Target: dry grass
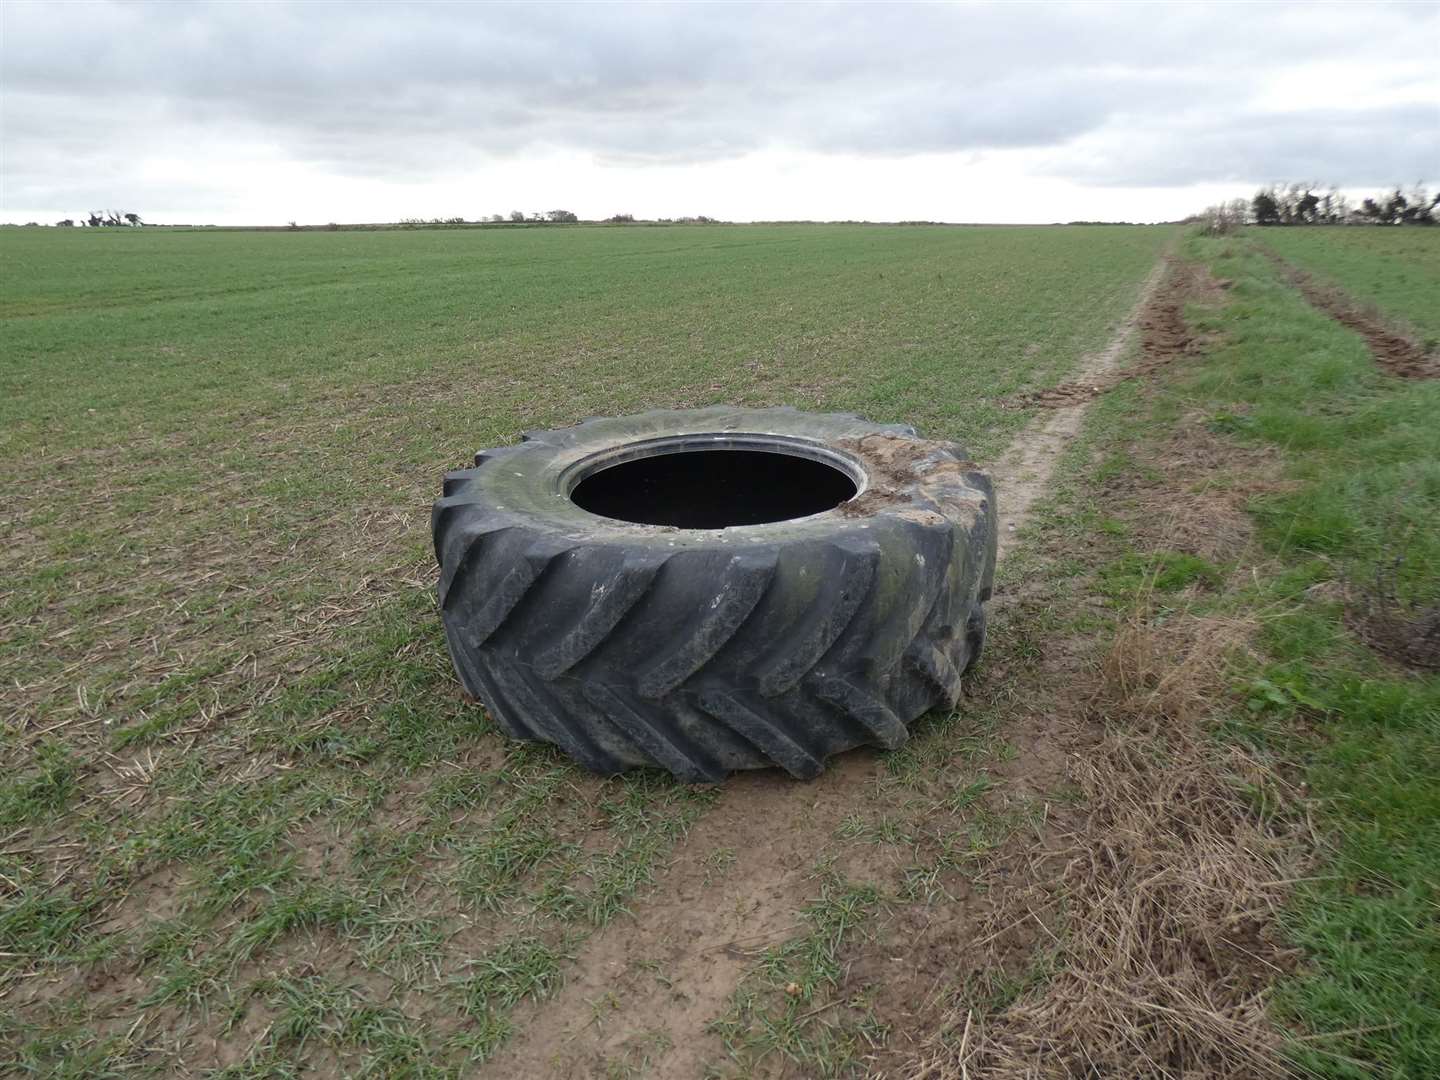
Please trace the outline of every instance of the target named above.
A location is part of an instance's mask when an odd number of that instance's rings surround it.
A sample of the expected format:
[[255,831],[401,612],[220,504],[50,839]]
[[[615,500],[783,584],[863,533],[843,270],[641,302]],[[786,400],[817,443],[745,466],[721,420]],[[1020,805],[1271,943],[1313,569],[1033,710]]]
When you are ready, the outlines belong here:
[[1066,1077],[1258,1077],[1283,1075],[1282,1035],[1265,1017],[1267,986],[1293,962],[1272,931],[1288,883],[1296,874],[1291,844],[1240,793],[1284,783],[1256,761],[1208,739],[1203,726],[1220,690],[1225,657],[1245,647],[1252,627],[1242,621],[1181,614],[1158,623],[1141,611],[1123,628],[1104,660],[1094,707],[1108,731],[1093,757],[1076,763],[1075,776],[1091,815],[1083,835],[1076,835],[1061,877],[1062,918],[1050,917],[1057,954],[1053,976],[991,1016],[965,1011],[952,1015],[911,1073],[914,1080],[974,1080],[989,1076]]
[[1213,708],[1218,690],[1223,686],[1225,657],[1244,649],[1254,627],[1247,619],[1181,613],[1159,621],[1153,618],[1146,605],[1138,608],[1118,630],[1113,643],[1101,663],[1102,685],[1095,703],[1109,725],[1127,724],[1121,735],[1129,742],[1138,736],[1167,740],[1193,731]]

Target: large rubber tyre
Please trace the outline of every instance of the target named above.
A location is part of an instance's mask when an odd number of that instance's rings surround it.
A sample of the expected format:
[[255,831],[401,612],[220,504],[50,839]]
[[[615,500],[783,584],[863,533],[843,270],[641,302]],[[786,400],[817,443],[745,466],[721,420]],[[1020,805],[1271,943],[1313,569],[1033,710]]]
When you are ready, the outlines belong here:
[[[995,560],[995,504],[990,482],[955,444],[921,440],[912,428],[875,425],[853,415],[715,408],[592,420],[568,429],[527,434],[521,444],[478,453],[476,467],[448,474],[431,520],[440,575],[439,602],[451,656],[463,685],[510,736],[553,743],[591,770],[609,775],[636,766],[660,767],[687,781],[718,781],[734,770],[779,766],[797,778],[816,777],[829,756],[864,744],[893,749],[907,742],[909,723],[931,709],[955,706],[962,675],[980,649]],[[677,445],[693,435],[707,448],[763,446],[844,465],[862,490],[835,508],[798,519],[709,530],[638,524],[590,514],[568,498],[578,476]]]

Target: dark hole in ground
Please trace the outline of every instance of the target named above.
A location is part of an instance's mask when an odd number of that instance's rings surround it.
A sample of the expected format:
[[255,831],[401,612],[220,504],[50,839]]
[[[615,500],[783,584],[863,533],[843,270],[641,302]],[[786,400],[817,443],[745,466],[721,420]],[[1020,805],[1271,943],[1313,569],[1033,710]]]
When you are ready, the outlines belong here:
[[584,478],[571,492],[572,501],[591,513],[637,523],[674,526],[689,529],[710,529],[788,520],[826,511],[855,496],[856,484],[841,470],[817,460],[772,451],[741,449],[704,449],[643,457],[604,468]]

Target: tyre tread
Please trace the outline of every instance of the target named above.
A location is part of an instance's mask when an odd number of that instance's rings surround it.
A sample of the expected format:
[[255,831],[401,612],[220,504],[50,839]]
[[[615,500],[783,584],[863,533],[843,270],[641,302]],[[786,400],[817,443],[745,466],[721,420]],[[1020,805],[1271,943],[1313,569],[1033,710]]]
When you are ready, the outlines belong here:
[[[476,478],[498,459],[576,437],[572,433],[535,432],[527,444],[477,454],[475,467],[449,472],[431,518],[440,574],[438,598],[452,660],[466,691],[483,702],[499,726],[514,737],[553,744],[593,771],[609,774],[642,764],[662,769],[687,782],[717,782],[733,769],[778,766],[799,779],[817,776],[829,754],[859,744],[894,750],[909,740],[909,724],[930,708],[953,706],[984,635],[983,609],[975,595],[956,597],[951,560],[964,546],[952,523],[908,522],[896,527],[889,549],[866,533],[841,527],[835,539],[787,554],[781,543],[736,552],[720,564],[712,599],[656,650],[653,611],[673,612],[694,589],[685,579],[688,555],[644,544],[573,560],[568,556],[587,541],[557,534],[516,514],[483,505]],[[809,597],[783,628],[773,624],[778,614],[796,610],[796,565],[823,577],[803,587]],[[885,560],[914,557],[902,580]]]

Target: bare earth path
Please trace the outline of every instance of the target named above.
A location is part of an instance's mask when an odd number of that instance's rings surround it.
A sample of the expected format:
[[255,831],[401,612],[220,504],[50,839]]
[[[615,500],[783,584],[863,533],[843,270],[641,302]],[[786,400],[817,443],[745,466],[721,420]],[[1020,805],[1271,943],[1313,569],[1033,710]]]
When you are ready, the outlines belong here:
[[551,999],[514,1012],[517,1034],[486,1075],[528,1077],[605,1075],[605,1062],[648,1040],[649,1077],[696,1077],[724,1048],[705,1026],[724,1012],[727,1001],[757,954],[796,933],[796,912],[813,896],[812,863],[845,816],[854,811],[857,792],[876,769],[874,755],[860,751],[836,760],[820,778],[804,785],[766,771],[728,780],[720,801],[692,828],[650,896],[631,906],[634,913],[592,939],[560,992]]
[[[997,489],[1000,514],[999,553],[1002,558],[1029,516],[1032,505],[1047,489],[1057,462],[1077,433],[1093,394],[1076,394],[1069,403],[1056,406],[1036,417],[1002,455],[987,468]],[[1082,387],[1098,382],[1116,368],[1130,346],[1142,315],[1154,296],[1169,266],[1169,258],[1161,258],[1146,279],[1136,303],[1106,347],[1084,359],[1072,385]]]
[[[881,769],[875,754],[859,751],[833,761],[821,777],[804,785],[767,772],[728,780],[717,804],[692,828],[650,893],[630,906],[634,918],[622,918],[588,941],[561,989],[548,1000],[521,1005],[513,1015],[516,1034],[482,1074],[506,1078],[605,1076],[608,1061],[644,1059],[646,1077],[701,1077],[708,1063],[723,1057],[724,1047],[706,1025],[722,1014],[742,977],[759,953],[795,934],[797,912],[816,894],[811,874],[817,856],[832,844],[837,826],[867,798],[866,787]],[[1043,410],[989,470],[1000,493],[1002,557],[1013,544],[1069,442],[1076,436],[1093,394],[1077,392],[1072,400]],[[1162,257],[1145,279],[1135,304],[1105,347],[1084,359],[1072,385],[1084,389],[1117,368],[1171,263]]]

